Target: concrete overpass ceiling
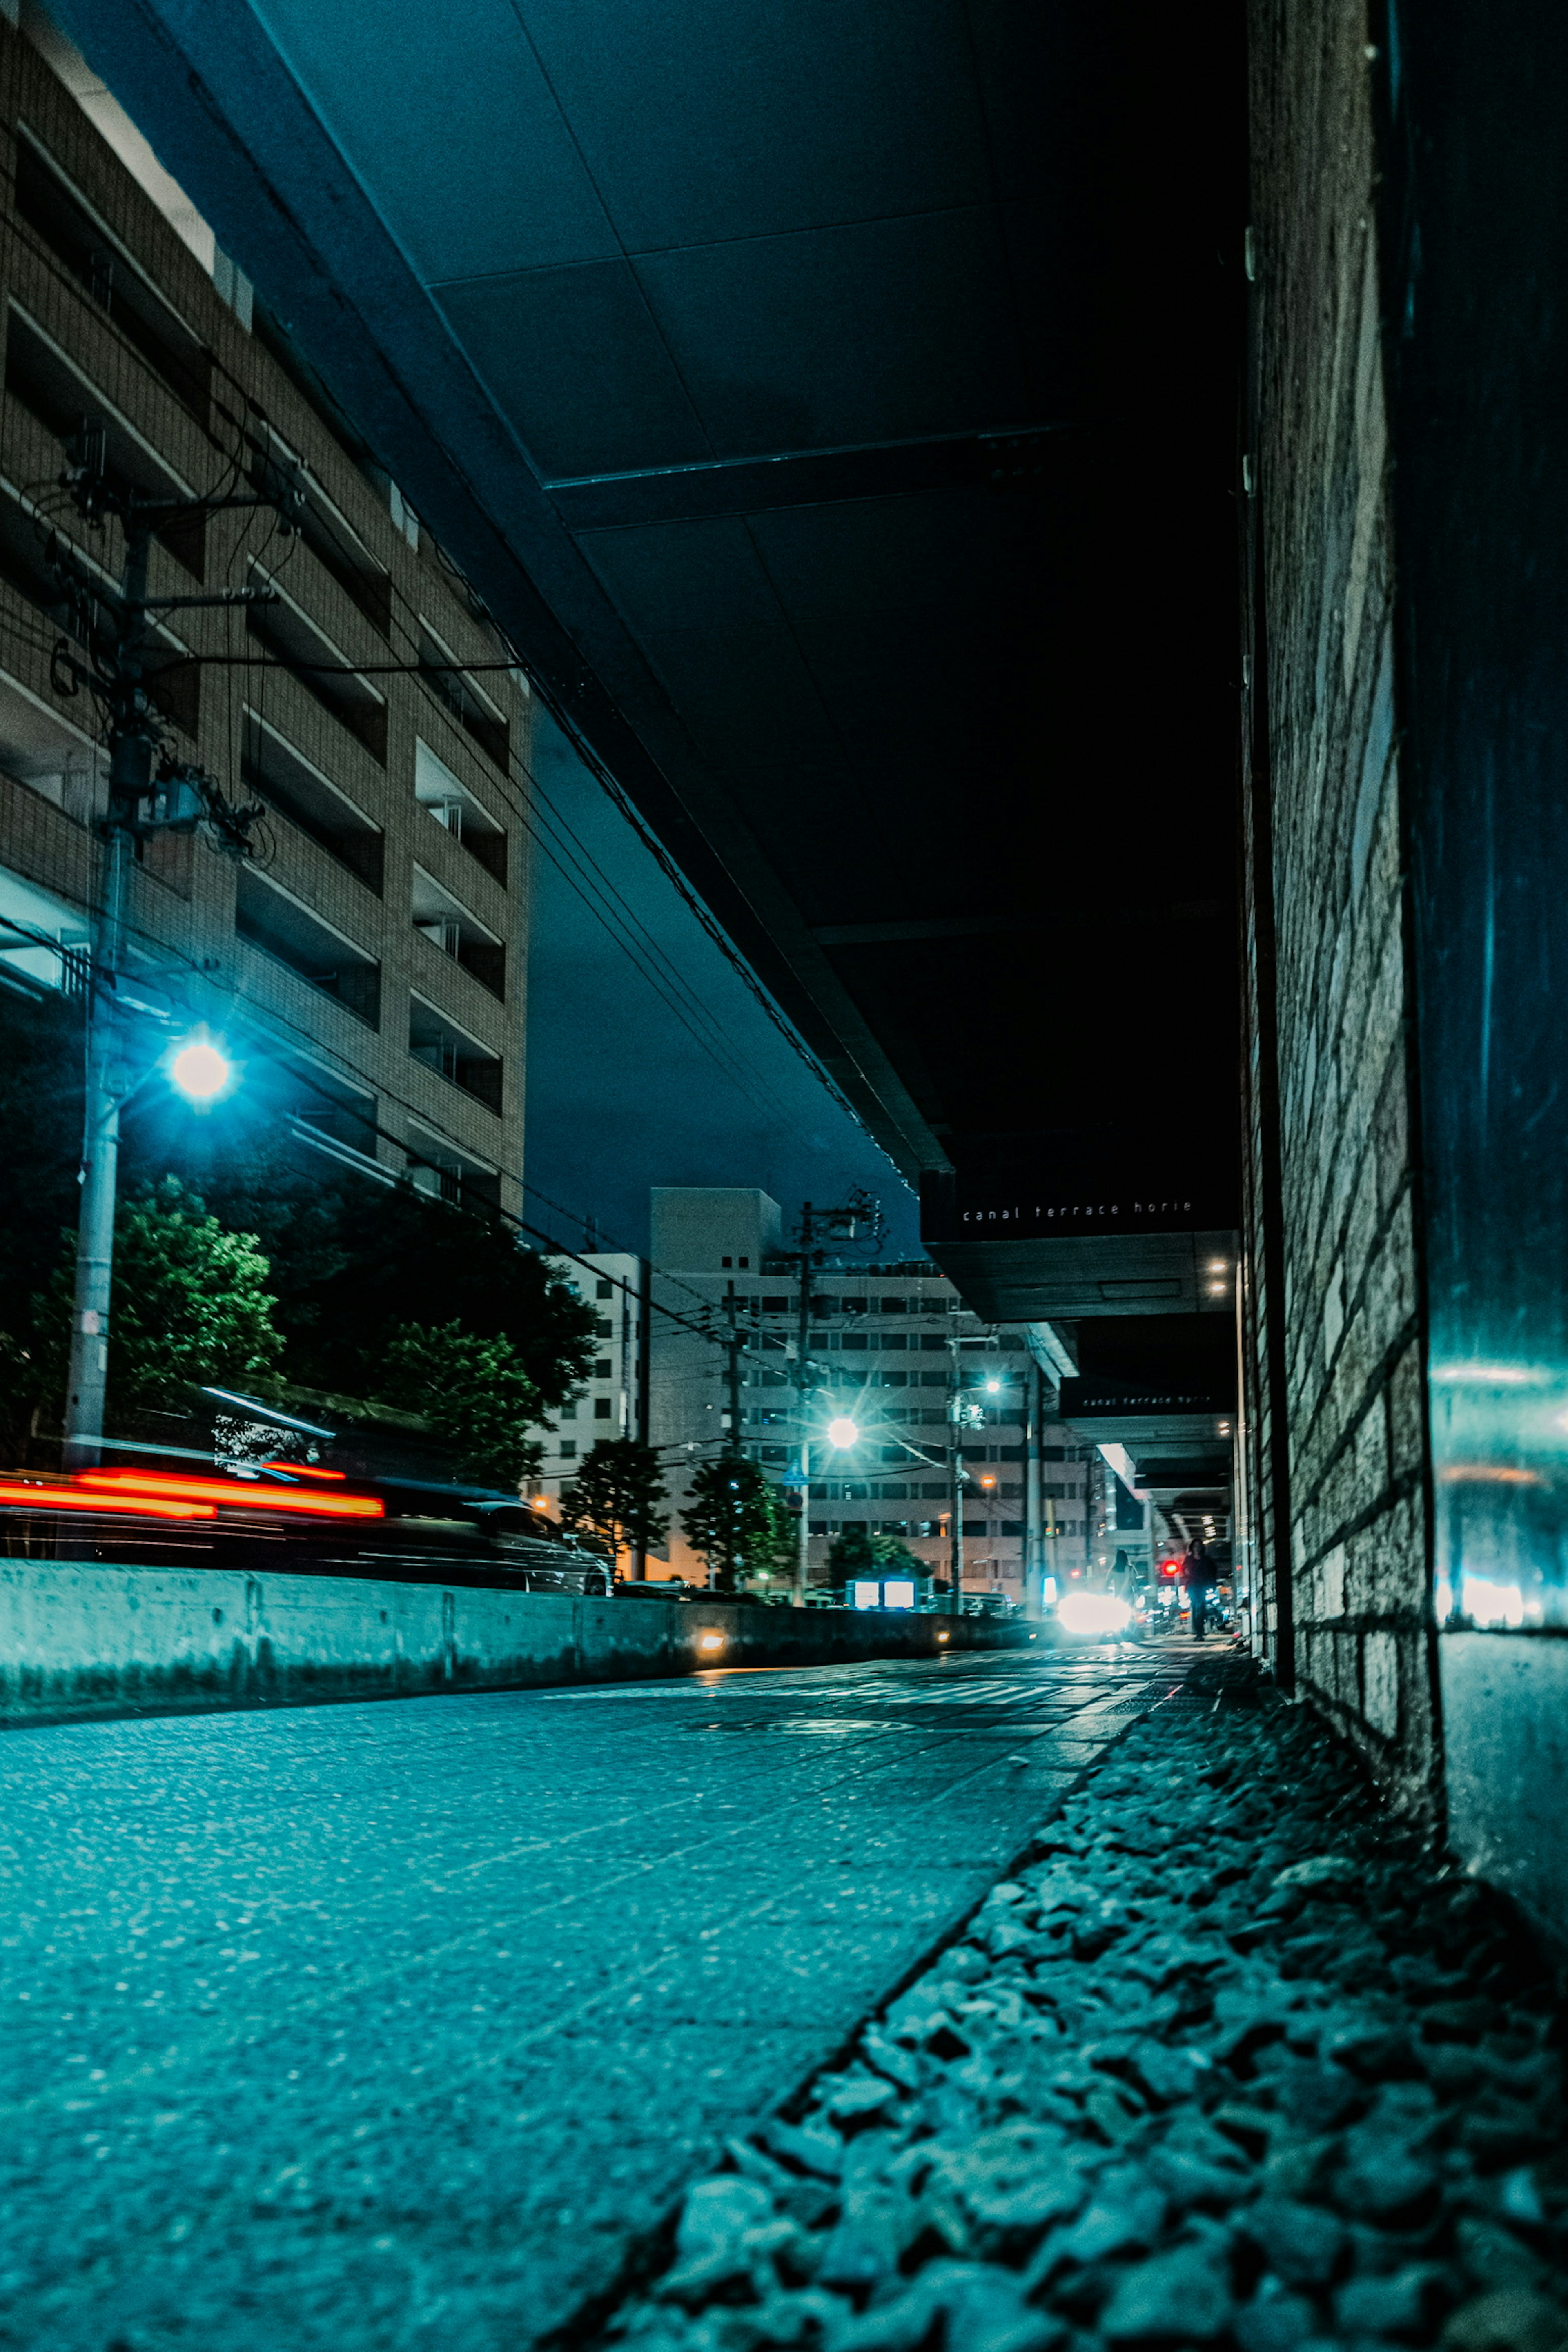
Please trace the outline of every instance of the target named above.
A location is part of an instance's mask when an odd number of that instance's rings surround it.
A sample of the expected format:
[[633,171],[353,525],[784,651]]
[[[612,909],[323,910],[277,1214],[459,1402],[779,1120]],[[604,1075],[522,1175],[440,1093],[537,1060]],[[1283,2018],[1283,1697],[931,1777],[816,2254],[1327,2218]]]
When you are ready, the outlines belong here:
[[981,0],[619,0],[611,18],[574,0],[64,0],[68,24],[558,700],[644,812],[906,1172],[963,1160],[966,1139],[1103,1119],[1110,1045],[1135,1054],[1142,1095],[1227,1134],[1234,1128],[1234,426],[1240,307],[1240,41],[1228,17]]

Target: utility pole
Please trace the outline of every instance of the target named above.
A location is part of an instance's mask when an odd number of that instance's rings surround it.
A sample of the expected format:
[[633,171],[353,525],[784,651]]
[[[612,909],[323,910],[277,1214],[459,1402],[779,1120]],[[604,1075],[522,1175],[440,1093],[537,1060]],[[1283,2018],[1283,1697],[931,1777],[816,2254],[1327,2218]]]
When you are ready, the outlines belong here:
[[809,1202],[803,1203],[798,1239],[799,1291],[796,1343],[796,1412],[801,1484],[793,1604],[799,1609],[805,1605],[809,1569],[811,1437],[809,1401],[816,1386],[810,1352],[811,1275],[826,1235],[844,1242],[855,1239],[861,1225],[869,1226],[874,1246],[887,1231],[878,1202],[862,1189],[855,1188],[840,1207],[819,1211]]
[[801,1210],[796,1376],[797,1415],[801,1481],[793,1597],[794,1607],[805,1608],[808,1583],[810,1527],[809,1523],[811,1447],[808,1422],[811,1276],[814,1260],[814,1213],[811,1202],[805,1202]]
[[727,1360],[728,1428],[725,1454],[731,1458],[742,1458],[741,1357],[747,1345],[746,1336],[739,1327],[735,1287],[731,1277],[727,1286],[725,1301],[730,1336],[725,1342]]
[[982,1409],[963,1402],[961,1351],[966,1344],[994,1349],[997,1344],[994,1334],[949,1335],[947,1341],[951,1365],[949,1392],[949,1477],[951,1510],[950,1571],[952,1580],[950,1612],[956,1617],[963,1613],[963,1491],[968,1478],[963,1464],[963,1433],[964,1429],[984,1422]]
[[1026,1614],[1032,1620],[1039,1618],[1043,1611],[1042,1482],[1043,1375],[1039,1366],[1031,1357],[1026,1375],[1025,1398],[1025,1444],[1026,1464],[1024,1572]]
[[963,1490],[966,1476],[963,1463],[962,1435],[966,1423],[962,1393],[962,1362],[959,1339],[950,1337],[949,1434],[950,1535],[950,1613],[958,1618],[963,1612]]
[[127,625],[110,690],[109,719],[110,760],[102,898],[89,986],[84,1132],[63,1457],[67,1467],[95,1467],[100,1459],[107,1377],[121,1103],[132,1087],[124,1059],[117,998],[123,952],[135,821],[150,791],[153,755],[160,734],[141,681],[138,638],[147,584],[149,530],[131,530],[120,597]]
[[240,496],[178,502],[151,501],[110,488],[106,478],[104,435],[84,425],[61,483],[89,522],[118,516],[126,540],[121,585],[107,589],[58,535],[51,538],[46,560],[59,584],[85,663],[63,638],[52,651],[51,681],[68,698],[87,686],[100,709],[110,754],[108,810],[100,831],[104,844],[103,890],[95,937],[87,1010],[86,1098],[64,1448],[67,1467],[94,1467],[100,1460],[109,1362],[119,1144],[122,1108],[147,1072],[132,1070],[119,994],[125,970],[131,874],[142,841],[154,831],[207,829],[219,846],[237,856],[249,855],[249,830],[263,806],[227,803],[215,777],[173,757],[146,683],[150,614],[157,611],[278,602],[276,590],[231,590],[210,596],[148,597],[150,541],[157,530],[178,519],[235,507],[273,506],[296,512],[303,493],[282,488],[277,496]]

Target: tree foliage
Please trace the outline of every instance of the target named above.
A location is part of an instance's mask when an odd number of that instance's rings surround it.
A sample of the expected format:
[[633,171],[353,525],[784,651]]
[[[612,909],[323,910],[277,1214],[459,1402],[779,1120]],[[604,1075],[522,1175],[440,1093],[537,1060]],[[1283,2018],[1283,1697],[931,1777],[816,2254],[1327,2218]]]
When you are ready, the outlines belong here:
[[322,1177],[322,1163],[304,1168],[279,1147],[264,1139],[211,1176],[207,1192],[227,1221],[257,1232],[272,1263],[278,1323],[288,1342],[288,1375],[306,1386],[394,1401],[377,1379],[395,1333],[408,1325],[428,1332],[456,1322],[479,1340],[506,1340],[516,1368],[531,1382],[538,1400],[536,1420],[568,1401],[590,1372],[597,1339],[595,1313],[539,1255],[522,1247],[500,1219],[431,1198],[405,1183],[391,1189],[348,1175]]
[[656,1449],[634,1438],[598,1440],[582,1462],[575,1478],[563,1489],[561,1500],[563,1525],[586,1537],[613,1558],[623,1550],[657,1549],[668,1532],[668,1494]]
[[[270,1267],[253,1234],[229,1231],[178,1178],[165,1177],[147,1192],[121,1202],[116,1215],[109,1367],[110,1397],[113,1409],[179,1409],[193,1384],[237,1385],[276,1370],[284,1344],[271,1318],[276,1298],[267,1286]],[[40,1368],[57,1390],[62,1388],[68,1366],[77,1236],[68,1233],[63,1260],[55,1270],[40,1315]]]
[[828,1566],[836,1578],[905,1576],[916,1579],[927,1573],[924,1564],[897,1538],[877,1529],[850,1528],[834,1539],[829,1548]]
[[406,1324],[395,1330],[385,1350],[378,1393],[418,1414],[452,1446],[464,1471],[477,1481],[513,1490],[540,1470],[543,1447],[526,1433],[541,1414],[540,1395],[507,1338],[481,1338],[455,1320],[436,1328]]
[[700,1466],[692,1477],[689,1498],[682,1516],[687,1541],[706,1559],[718,1590],[733,1591],[739,1576],[769,1573],[787,1563],[795,1540],[792,1524],[778,1489],[753,1461],[727,1456]]

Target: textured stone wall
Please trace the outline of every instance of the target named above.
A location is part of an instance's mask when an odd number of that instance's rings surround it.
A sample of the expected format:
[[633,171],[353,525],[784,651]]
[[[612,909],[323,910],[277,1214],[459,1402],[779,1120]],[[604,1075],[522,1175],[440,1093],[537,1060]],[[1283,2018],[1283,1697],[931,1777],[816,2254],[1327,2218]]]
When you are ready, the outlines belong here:
[[[1424,1380],[1419,1325],[1395,698],[1387,425],[1376,229],[1371,33],[1361,0],[1254,0],[1251,15],[1253,386],[1248,468],[1256,542],[1254,692],[1267,697],[1267,820],[1276,961],[1271,999],[1278,1040],[1279,1200],[1254,1183],[1249,1260],[1263,1263],[1262,1219],[1277,1213],[1279,1295],[1258,1299],[1259,1329],[1279,1316],[1253,1415],[1288,1452],[1289,1536],[1264,1521],[1266,1593],[1278,1621],[1281,1601],[1298,1689],[1324,1707],[1413,1802],[1428,1797],[1435,1769]],[[1269,1104],[1254,1102],[1254,1167]],[[1252,1009],[1255,1072],[1259,1010]]]

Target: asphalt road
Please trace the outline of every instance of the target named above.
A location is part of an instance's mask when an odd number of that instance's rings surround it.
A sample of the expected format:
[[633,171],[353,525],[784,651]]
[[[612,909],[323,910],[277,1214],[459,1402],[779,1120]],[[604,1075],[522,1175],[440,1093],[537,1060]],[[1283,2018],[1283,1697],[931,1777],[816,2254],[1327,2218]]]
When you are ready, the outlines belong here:
[[1098,1748],[1173,1685],[1175,1659],[1037,1659],[1009,1654],[782,1672],[717,1672],[677,1682],[15,1730],[0,1743],[5,1887],[0,1948],[0,2345],[41,2352],[518,2352],[611,2283],[633,2234],[650,2228],[742,2121],[788,2094],[982,1895]]

